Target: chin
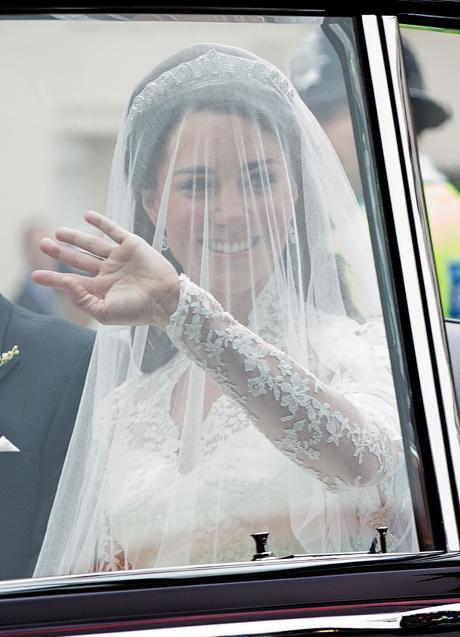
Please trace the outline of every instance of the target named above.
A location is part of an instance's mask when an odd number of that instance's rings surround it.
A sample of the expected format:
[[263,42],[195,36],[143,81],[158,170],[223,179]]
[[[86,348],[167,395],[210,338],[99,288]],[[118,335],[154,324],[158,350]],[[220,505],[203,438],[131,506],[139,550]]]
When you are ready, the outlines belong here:
[[256,295],[268,280],[272,272],[272,269],[268,270],[252,270],[247,265],[243,267],[232,266],[231,269],[218,273],[213,273],[210,278],[210,284],[209,289],[212,294],[223,297],[225,295],[231,296],[234,295],[240,295],[246,292],[252,296],[255,290]]

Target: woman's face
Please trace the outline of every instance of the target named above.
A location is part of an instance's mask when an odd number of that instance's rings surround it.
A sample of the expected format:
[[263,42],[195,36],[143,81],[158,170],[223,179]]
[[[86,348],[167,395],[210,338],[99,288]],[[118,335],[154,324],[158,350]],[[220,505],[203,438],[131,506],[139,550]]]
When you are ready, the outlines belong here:
[[197,112],[187,116],[172,134],[159,173],[157,189],[144,192],[144,206],[155,224],[165,223],[167,242],[171,251],[189,277],[197,283],[206,283],[211,291],[220,296],[263,287],[272,272],[275,260],[279,260],[285,247],[298,190],[289,172],[288,159],[278,140],[257,123],[236,115],[207,112]]

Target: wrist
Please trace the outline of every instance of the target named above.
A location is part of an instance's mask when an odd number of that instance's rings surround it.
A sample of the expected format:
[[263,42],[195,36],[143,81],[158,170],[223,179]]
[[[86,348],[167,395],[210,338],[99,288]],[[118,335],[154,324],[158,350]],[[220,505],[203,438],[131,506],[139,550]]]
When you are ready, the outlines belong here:
[[177,277],[166,286],[160,302],[159,304],[161,309],[160,315],[156,322],[159,327],[166,327],[170,321],[170,319],[176,310],[178,306],[180,298],[180,281],[178,275]]

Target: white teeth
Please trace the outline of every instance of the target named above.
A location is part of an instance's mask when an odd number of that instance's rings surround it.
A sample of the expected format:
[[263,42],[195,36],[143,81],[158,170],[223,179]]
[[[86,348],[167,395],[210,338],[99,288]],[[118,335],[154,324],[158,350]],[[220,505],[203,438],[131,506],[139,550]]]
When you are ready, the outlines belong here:
[[236,253],[242,252],[248,250],[251,246],[251,242],[247,241],[229,242],[214,241],[209,243],[211,251],[231,254]]

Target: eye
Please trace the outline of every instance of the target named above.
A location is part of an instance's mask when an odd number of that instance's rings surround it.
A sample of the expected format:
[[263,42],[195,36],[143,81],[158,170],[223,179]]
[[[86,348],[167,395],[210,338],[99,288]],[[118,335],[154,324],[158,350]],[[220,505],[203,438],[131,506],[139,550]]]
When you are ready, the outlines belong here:
[[198,176],[193,176],[180,183],[179,188],[180,190],[191,194],[189,195],[202,196],[205,194],[210,192],[214,187],[214,181],[212,178],[200,175],[196,175]]
[[257,170],[256,172],[252,172],[247,176],[245,178],[245,185],[251,186],[254,189],[258,189],[260,190],[268,188],[277,182],[277,178],[275,174],[270,172],[265,171],[261,172]]

